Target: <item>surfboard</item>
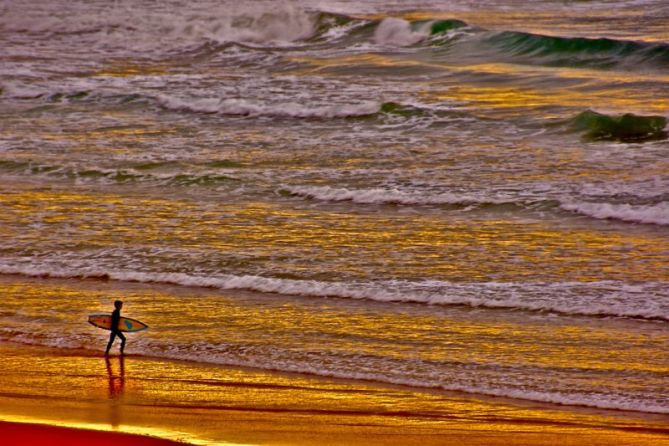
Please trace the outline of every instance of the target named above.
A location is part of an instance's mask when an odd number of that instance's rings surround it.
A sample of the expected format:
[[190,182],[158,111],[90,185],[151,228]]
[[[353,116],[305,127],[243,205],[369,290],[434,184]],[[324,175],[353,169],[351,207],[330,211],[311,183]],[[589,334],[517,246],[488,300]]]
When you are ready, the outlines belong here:
[[[147,325],[140,321],[131,318],[121,317],[118,325],[118,329],[123,332],[135,332],[144,330],[150,327]],[[111,314],[107,313],[103,314],[90,314],[87,321],[94,326],[102,329],[111,330]]]

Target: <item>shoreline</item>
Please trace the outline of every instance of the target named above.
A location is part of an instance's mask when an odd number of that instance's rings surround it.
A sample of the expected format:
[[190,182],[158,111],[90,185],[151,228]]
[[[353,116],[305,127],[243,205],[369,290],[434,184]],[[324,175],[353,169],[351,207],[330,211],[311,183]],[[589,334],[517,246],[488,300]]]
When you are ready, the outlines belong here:
[[[334,445],[359,444],[381,445],[392,443],[414,445],[545,445],[558,443],[569,445],[641,444],[669,445],[669,417],[517,401],[506,399],[339,379],[247,369],[131,355],[125,357],[84,354],[80,352],[2,342],[0,352],[6,359],[0,369],[4,378],[0,383],[0,421],[34,421],[51,426],[95,427],[104,430],[97,435],[140,434],[193,444]],[[0,423],[0,436],[6,429]]]
[[[628,414],[633,417],[669,419],[669,413],[646,411],[641,409],[600,406],[593,404],[585,404],[526,398],[519,396],[490,393],[483,391],[453,389],[415,385],[408,383],[376,380],[358,376],[352,377],[309,371],[298,371],[243,364],[207,361],[202,362],[197,359],[173,357],[169,355],[153,355],[144,353],[132,353],[132,344],[127,356],[145,360],[152,360],[193,364],[225,369],[232,369],[308,379],[361,384],[407,391],[430,393],[466,398],[473,398],[517,405],[535,407],[540,406],[549,410],[562,408],[573,412],[613,414]],[[104,280],[102,287],[99,278],[93,277],[74,279],[0,274],[0,285],[21,283],[37,287],[40,293],[45,292],[56,295],[58,291],[52,293],[51,288],[57,287],[67,291],[73,288],[82,293],[108,294],[113,295],[122,290],[124,294],[157,292],[177,296],[188,296],[212,293],[212,288],[197,286],[184,287],[167,283],[120,282],[113,280]],[[72,347],[58,348],[30,342],[15,344],[19,346],[34,346],[38,348],[55,348],[61,356],[72,356],[102,357],[103,348],[108,339],[108,332],[94,328],[100,343],[95,350],[84,347]],[[279,294],[245,290],[214,290],[214,294],[234,298],[240,297],[265,301],[280,298]],[[300,296],[289,296],[290,300],[311,303],[311,298]],[[375,301],[355,302],[352,304],[366,304],[382,307],[383,304]],[[636,322],[623,318],[612,321],[621,324],[630,324]],[[87,308],[88,314],[92,311],[105,312],[110,308],[100,307],[94,310]],[[0,343],[12,341],[0,339]],[[342,299],[342,303],[352,303]],[[459,314],[461,309],[456,309]]]

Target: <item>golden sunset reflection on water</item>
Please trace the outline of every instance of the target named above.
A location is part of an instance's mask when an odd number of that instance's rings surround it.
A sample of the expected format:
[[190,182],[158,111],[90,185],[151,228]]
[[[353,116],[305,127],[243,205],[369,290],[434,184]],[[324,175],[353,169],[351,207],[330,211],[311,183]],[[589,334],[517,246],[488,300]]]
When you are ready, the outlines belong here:
[[[525,222],[483,219],[475,221],[444,220],[436,216],[388,216],[377,214],[350,216],[346,214],[300,209],[289,209],[267,204],[220,204],[203,207],[192,201],[136,198],[43,190],[2,195],[0,202],[6,210],[3,218],[14,222],[25,221],[25,227],[19,234],[5,224],[5,235],[27,244],[43,240],[40,223],[52,226],[50,244],[90,243],[101,249],[112,249],[119,243],[136,246],[138,250],[159,248],[163,243],[175,243],[185,247],[193,246],[219,256],[227,252],[243,252],[283,268],[289,266],[307,277],[327,277],[327,271],[314,269],[313,265],[297,263],[298,259],[325,258],[347,260],[338,266],[353,276],[392,270],[394,277],[410,279],[422,274],[445,280],[468,279],[510,281],[534,277],[540,273],[542,277],[585,282],[610,279],[647,280],[662,280],[669,275],[669,268],[664,255],[669,249],[667,240],[648,231],[629,232],[613,230],[600,231],[579,227],[578,221],[560,228],[529,220]],[[349,262],[356,258],[366,261]]]

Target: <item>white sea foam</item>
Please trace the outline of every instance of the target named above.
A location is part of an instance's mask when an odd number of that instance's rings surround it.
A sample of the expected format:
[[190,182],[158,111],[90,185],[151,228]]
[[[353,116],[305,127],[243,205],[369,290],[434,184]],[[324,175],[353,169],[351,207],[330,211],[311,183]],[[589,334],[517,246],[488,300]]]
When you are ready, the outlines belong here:
[[182,99],[165,95],[161,95],[156,98],[161,106],[173,110],[183,110],[202,113],[253,116],[270,116],[304,118],[338,118],[360,116],[367,116],[380,111],[381,104],[374,101],[367,101],[356,104],[306,105],[293,102],[271,103],[262,103],[250,100],[235,98],[200,98]]
[[610,203],[580,202],[562,203],[560,208],[599,219],[612,219],[630,222],[661,225],[669,225],[669,202],[663,202],[653,205],[614,204]]
[[294,195],[325,201],[350,201],[361,204],[386,204],[419,205],[458,204],[468,205],[477,204],[494,204],[513,203],[512,197],[483,197],[473,194],[440,192],[440,193],[429,193],[417,191],[406,191],[395,188],[379,188],[357,189],[336,188],[328,186],[284,186],[282,189]]

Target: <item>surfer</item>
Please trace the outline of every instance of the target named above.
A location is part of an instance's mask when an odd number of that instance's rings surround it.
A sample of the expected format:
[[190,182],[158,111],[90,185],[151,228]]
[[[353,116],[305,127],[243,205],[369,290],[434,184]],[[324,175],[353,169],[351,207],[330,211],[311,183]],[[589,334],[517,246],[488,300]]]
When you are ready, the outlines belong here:
[[125,346],[126,338],[123,334],[118,328],[119,323],[121,316],[120,312],[123,305],[123,301],[117,299],[114,303],[115,310],[112,312],[111,319],[111,331],[109,341],[107,345],[105,355],[108,355],[116,336],[117,336],[121,339],[120,354],[123,355]]

